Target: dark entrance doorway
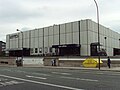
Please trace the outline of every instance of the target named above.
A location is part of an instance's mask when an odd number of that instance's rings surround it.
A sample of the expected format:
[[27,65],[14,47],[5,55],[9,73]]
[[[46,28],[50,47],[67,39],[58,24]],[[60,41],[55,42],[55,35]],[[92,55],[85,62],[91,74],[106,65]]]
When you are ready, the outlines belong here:
[[113,54],[114,56],[119,55],[120,55],[120,49],[116,48],[113,48]]
[[[99,46],[98,42],[94,43],[91,43],[90,46],[91,56],[98,56],[100,53],[100,56],[107,56],[107,54],[105,50],[106,49],[101,48],[99,52],[98,49],[98,44]],[[100,46],[101,46],[101,45],[100,44]]]
[[[17,57],[15,56],[20,57],[22,56],[22,49],[13,49],[9,50],[9,56],[14,56]],[[30,49],[28,48],[23,48],[23,56],[30,56]]]
[[54,55],[65,56],[76,56],[80,55],[80,46],[77,44],[65,44],[61,45],[53,45],[52,48],[55,48],[55,52],[56,54]]

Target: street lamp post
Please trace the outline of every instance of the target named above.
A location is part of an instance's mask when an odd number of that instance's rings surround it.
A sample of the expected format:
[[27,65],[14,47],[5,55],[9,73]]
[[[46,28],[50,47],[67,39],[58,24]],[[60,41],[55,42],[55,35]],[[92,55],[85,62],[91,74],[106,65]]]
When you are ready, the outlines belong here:
[[105,41],[105,49],[107,52],[107,42],[106,41],[107,37],[104,37]]
[[99,10],[98,5],[96,1],[97,0],[94,0],[96,6],[97,12],[97,17],[98,29],[98,54],[99,66],[99,71],[100,69],[100,37],[99,33],[100,35],[99,30]]
[[21,55],[23,61],[23,31],[22,31],[18,29],[16,30],[19,31],[20,31],[22,35],[22,57]]

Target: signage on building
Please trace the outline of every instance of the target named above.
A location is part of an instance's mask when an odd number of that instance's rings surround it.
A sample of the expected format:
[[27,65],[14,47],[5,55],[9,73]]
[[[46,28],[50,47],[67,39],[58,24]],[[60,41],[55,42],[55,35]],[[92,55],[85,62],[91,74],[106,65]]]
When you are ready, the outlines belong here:
[[18,38],[18,35],[16,34],[12,35],[9,36],[10,39],[17,38]]

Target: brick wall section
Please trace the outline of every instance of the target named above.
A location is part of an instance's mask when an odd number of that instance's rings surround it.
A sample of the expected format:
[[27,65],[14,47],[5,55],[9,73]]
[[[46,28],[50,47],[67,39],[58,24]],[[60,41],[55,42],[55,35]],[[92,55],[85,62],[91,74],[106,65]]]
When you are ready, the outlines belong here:
[[[70,67],[83,67],[83,65],[82,64],[85,59],[83,60],[73,60],[75,59],[71,60],[59,60],[58,56],[57,58],[53,57],[55,58],[49,57],[46,58],[44,58],[44,66],[51,66],[51,61],[52,59],[56,59],[56,62],[57,66]],[[120,67],[120,60],[111,60],[111,67]],[[101,64],[101,67],[107,67],[107,61],[106,60],[102,60],[103,62],[103,64]],[[97,66],[98,68],[98,65]]]
[[14,57],[0,57],[0,64],[5,64],[12,65],[16,65],[16,58]]
[[44,60],[44,66],[52,66],[52,62],[51,62],[54,58],[56,61],[56,66],[59,66],[58,58],[56,57],[45,57]]
[[60,60],[59,63],[60,66],[66,66],[71,67],[69,66],[75,67],[79,67],[84,66],[82,64],[83,60],[77,61],[79,60],[75,61],[77,60],[69,60],[71,61],[65,60]]
[[[76,67],[83,67],[83,65],[82,64],[84,60],[74,61],[76,60],[60,60],[59,62],[59,66],[63,66]],[[111,66],[114,67],[120,67],[120,61],[111,61]],[[103,61],[103,64],[101,64],[101,67],[107,67],[107,61]]]

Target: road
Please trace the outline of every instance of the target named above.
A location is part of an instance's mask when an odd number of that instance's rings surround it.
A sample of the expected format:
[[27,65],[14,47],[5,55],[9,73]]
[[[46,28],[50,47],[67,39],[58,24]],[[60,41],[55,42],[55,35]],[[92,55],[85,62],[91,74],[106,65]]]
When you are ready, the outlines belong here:
[[0,90],[120,90],[120,72],[107,71],[87,70],[74,70],[64,69],[60,69],[38,68],[34,68],[16,67],[0,67]]

